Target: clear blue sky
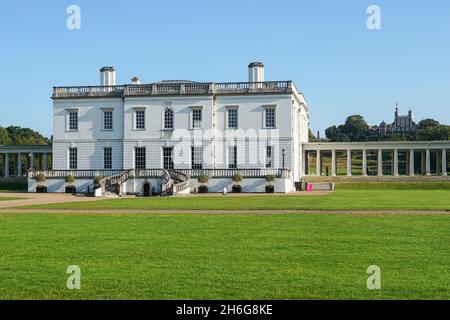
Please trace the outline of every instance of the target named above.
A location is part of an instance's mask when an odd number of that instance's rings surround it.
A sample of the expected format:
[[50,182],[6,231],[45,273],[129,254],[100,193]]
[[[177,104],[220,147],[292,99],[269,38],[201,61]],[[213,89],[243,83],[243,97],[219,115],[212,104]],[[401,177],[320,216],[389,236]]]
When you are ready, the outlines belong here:
[[[348,114],[363,114],[370,124],[393,120],[394,103],[399,102],[402,114],[412,107],[417,121],[428,116],[450,124],[450,1],[380,0],[249,1],[245,0],[153,1],[60,0],[56,1],[7,1],[0,6],[0,82],[2,90],[0,104],[0,126],[17,125],[33,128],[48,136],[52,134],[52,120],[51,87],[58,85],[97,85],[99,81],[98,68],[105,65],[114,65],[117,70],[118,83],[128,83],[133,76],[139,76],[145,83],[165,79],[186,79],[202,81],[247,81],[247,63],[257,60],[266,63],[266,80],[293,80],[306,97],[310,108],[312,129],[322,131],[330,125],[343,122]],[[372,4],[380,5],[382,15],[382,31],[369,31],[366,26],[366,8]],[[72,3],[81,7],[82,30],[71,31],[66,28],[66,9]]]

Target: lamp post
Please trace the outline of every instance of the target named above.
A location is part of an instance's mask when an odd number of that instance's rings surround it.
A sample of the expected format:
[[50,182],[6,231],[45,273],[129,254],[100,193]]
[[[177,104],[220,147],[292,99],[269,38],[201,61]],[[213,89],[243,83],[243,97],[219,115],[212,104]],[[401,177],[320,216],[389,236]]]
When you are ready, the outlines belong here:
[[283,147],[282,152],[282,168],[285,169],[285,150]]

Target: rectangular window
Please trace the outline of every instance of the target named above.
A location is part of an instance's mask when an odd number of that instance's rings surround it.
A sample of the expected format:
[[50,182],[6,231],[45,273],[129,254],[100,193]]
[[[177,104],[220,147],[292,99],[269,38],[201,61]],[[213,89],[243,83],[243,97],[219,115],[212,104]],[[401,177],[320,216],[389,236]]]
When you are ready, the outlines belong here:
[[164,111],[164,129],[174,129],[174,113],[172,109],[168,109]]
[[69,121],[68,126],[70,131],[77,131],[78,129],[78,111],[70,111],[69,114]]
[[267,146],[266,151],[266,168],[272,168],[273,158],[273,150],[272,146]]
[[69,148],[69,169],[72,170],[77,170],[78,168],[78,167],[77,148]]
[[171,147],[164,147],[163,150],[163,165],[164,169],[174,169],[173,158],[173,148]]
[[201,128],[202,126],[202,110],[200,109],[193,109],[192,112],[192,128]]
[[113,130],[113,112],[111,111],[103,111],[103,130],[109,131]]
[[238,110],[236,109],[229,109],[228,112],[228,128],[238,128]]
[[136,110],[135,113],[135,129],[138,130],[144,130],[145,128],[145,110]]
[[194,147],[194,145],[191,149],[191,157],[192,169],[203,169],[203,147],[201,146]]
[[265,128],[275,128],[276,126],[276,117],[275,108],[266,108],[265,111]]
[[237,169],[237,146],[232,146],[234,147],[229,147],[229,169]]
[[104,150],[104,169],[112,169],[112,148],[110,147],[105,147]]
[[145,169],[146,167],[146,148],[144,147],[138,147],[136,148],[135,149],[135,169]]

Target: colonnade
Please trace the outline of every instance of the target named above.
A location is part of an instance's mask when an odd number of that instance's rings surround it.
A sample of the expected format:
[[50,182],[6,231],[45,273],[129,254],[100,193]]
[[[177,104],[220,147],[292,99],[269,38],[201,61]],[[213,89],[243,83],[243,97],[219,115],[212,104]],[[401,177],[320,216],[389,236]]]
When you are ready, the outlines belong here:
[[[449,165],[448,161],[450,149],[450,141],[443,142],[394,142],[350,143],[309,143],[303,145],[303,171],[304,175],[327,175],[336,176],[342,174],[349,176],[353,176],[353,162],[357,153],[361,158],[361,162],[359,162],[360,174],[364,176],[383,176],[388,161],[391,166],[389,175],[396,176],[400,176],[400,154],[402,161],[402,174],[410,176],[419,175],[429,176],[433,175],[438,175],[447,176]],[[341,166],[346,166],[345,173],[338,171],[338,158],[343,159],[345,154],[346,163]],[[376,159],[376,166],[372,166],[372,170],[368,170],[368,153]],[[324,174],[323,159],[325,155],[331,158],[331,169],[327,166]],[[311,155],[315,155],[316,159],[315,167],[317,167],[314,174],[310,168],[310,159]],[[390,153],[390,161],[383,160],[386,153]],[[420,163],[415,163],[419,159]],[[432,166],[432,157],[434,166]],[[371,160],[372,164],[375,162]]]
[[0,165],[1,163],[0,177],[20,177],[24,176],[26,171],[30,169],[35,170],[39,169],[42,170],[49,170],[52,162],[52,156],[51,147],[47,146],[26,147],[19,146],[21,147],[0,147]]

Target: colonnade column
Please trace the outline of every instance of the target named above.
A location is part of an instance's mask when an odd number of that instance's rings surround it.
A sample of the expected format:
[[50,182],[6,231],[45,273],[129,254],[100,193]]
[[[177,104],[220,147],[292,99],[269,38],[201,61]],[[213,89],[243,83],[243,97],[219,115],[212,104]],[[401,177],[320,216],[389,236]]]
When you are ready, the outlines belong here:
[[317,176],[321,176],[322,175],[321,166],[321,152],[322,151],[318,150],[316,152],[316,174]]
[[347,150],[347,176],[352,176],[352,165],[351,150]]
[[43,160],[44,171],[47,171],[48,169],[48,155],[49,154],[45,153],[43,155],[44,159]]
[[300,176],[302,177],[306,175],[307,173],[307,166],[306,162],[307,158],[306,155],[306,151],[302,151],[302,163],[300,171],[301,170]]
[[17,175],[18,177],[22,177],[23,172],[22,171],[22,154],[20,153],[18,153],[17,164]]
[[30,153],[30,168],[28,168],[34,170],[35,168],[35,157],[34,153]]
[[415,158],[414,160],[415,153],[413,149],[410,150],[409,163],[409,174],[410,176],[414,176],[415,174]]
[[4,175],[5,177],[9,177],[9,153],[5,153],[4,156]]
[[363,176],[367,176],[368,175],[367,172],[367,150],[365,149],[363,149],[362,154],[362,172],[363,170],[362,174]]
[[398,149],[394,149],[393,160],[394,167],[393,174],[395,176],[399,176],[399,171],[398,154]]
[[378,159],[377,163],[378,167],[378,176],[382,176],[383,174],[383,166],[382,153],[382,149],[378,149]]
[[336,160],[336,150],[333,149],[332,152],[332,176],[336,176],[337,175],[336,168],[337,163]]
[[426,176],[431,176],[431,162],[430,149],[426,149]]
[[447,176],[447,151],[444,147],[444,149],[442,149],[442,174],[443,176]]

